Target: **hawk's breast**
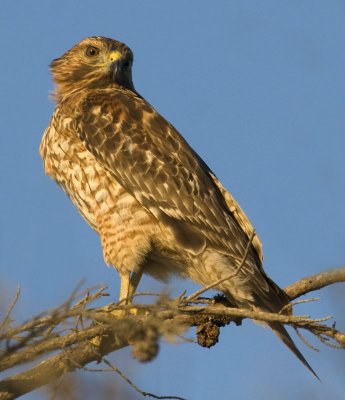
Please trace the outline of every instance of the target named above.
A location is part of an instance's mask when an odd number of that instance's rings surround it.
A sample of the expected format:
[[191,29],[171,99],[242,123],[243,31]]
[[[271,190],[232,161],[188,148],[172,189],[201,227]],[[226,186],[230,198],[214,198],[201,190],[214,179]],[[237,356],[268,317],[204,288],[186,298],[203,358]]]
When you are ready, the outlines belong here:
[[116,208],[116,201],[122,188],[109,174],[101,164],[95,160],[93,156],[85,147],[78,137],[72,130],[70,126],[70,119],[61,117],[58,109],[54,114],[50,124],[43,137],[40,148],[40,153],[44,163],[45,172],[55,180],[61,186],[71,199],[85,219],[94,229],[98,230],[98,224],[97,220],[104,214],[109,213],[111,209]]

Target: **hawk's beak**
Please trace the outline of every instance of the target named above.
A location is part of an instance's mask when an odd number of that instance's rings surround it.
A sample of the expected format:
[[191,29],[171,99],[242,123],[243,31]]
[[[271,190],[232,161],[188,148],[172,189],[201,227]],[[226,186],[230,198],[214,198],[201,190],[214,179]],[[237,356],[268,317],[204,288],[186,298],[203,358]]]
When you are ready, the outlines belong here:
[[109,64],[109,69],[112,74],[114,79],[116,78],[117,74],[121,71],[121,67],[122,55],[120,52],[116,51],[111,51],[109,54],[108,60]]

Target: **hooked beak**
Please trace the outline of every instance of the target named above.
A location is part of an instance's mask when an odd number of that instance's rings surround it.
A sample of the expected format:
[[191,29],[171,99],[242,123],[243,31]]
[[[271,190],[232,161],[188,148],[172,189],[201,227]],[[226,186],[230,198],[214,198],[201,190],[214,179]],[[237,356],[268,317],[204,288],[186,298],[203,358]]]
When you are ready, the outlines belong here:
[[120,52],[116,51],[111,51],[109,54],[108,60],[109,62],[109,69],[112,75],[114,80],[115,80],[118,75],[121,71],[122,59],[122,55]]
[[108,71],[111,76],[113,81],[122,86],[132,91],[135,91],[132,80],[131,63],[126,54],[122,54],[118,51],[113,50],[109,53],[108,58]]

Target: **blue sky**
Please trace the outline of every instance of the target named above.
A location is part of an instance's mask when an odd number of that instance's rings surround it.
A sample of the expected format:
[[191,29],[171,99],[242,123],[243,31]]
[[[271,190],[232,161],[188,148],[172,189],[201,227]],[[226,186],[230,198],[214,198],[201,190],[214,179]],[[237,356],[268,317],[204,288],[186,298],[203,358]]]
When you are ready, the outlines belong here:
[[[110,36],[131,46],[135,56],[134,79],[136,89],[182,133],[236,198],[252,220],[264,244],[265,268],[269,275],[283,287],[306,275],[332,267],[343,265],[345,257],[345,170],[344,166],[345,86],[345,3],[339,0],[243,1],[132,1],[54,1],[48,0],[21,2],[2,0],[0,19],[1,62],[0,67],[0,100],[1,120],[0,143],[0,297],[10,299],[19,284],[23,291],[16,312],[17,319],[25,319],[64,300],[82,278],[86,280],[86,287],[105,282],[116,300],[119,281],[116,272],[105,266],[98,237],[87,225],[58,186],[45,176],[38,152],[39,143],[55,105],[47,97],[53,87],[48,68],[50,62],[84,37],[94,35]],[[231,394],[235,399],[323,399],[327,396],[343,400],[345,388],[345,353],[322,347],[321,353],[315,353],[295,338],[299,346],[322,380],[321,385],[269,331],[248,321],[240,328],[231,326],[223,330],[220,343],[209,351],[190,344],[163,344],[159,356],[154,362],[142,366],[132,359],[127,349],[110,357],[144,390],[160,394],[177,394],[192,399],[228,398]],[[345,329],[344,306],[344,284],[320,292],[321,302],[295,311],[319,316],[334,314],[340,328]],[[190,282],[173,281],[170,286],[172,295],[196,289]],[[145,278],[140,289],[160,290],[162,285]],[[29,400],[43,398],[39,392],[23,397]],[[102,379],[91,375],[88,379]]]

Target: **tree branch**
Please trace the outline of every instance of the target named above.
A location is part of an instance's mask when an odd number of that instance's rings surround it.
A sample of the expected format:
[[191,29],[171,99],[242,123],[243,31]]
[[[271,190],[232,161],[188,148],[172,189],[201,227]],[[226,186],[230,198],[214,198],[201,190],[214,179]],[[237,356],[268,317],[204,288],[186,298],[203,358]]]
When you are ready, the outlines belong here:
[[[158,353],[158,342],[161,337],[174,338],[192,326],[196,326],[199,344],[209,347],[217,343],[219,334],[219,327],[234,322],[239,325],[244,317],[265,322],[275,321],[295,327],[307,330],[316,336],[321,342],[336,347],[345,348],[345,333],[335,330],[335,323],[330,326],[325,324],[331,317],[312,319],[308,316],[294,316],[241,309],[228,307],[222,298],[208,299],[180,298],[172,300],[163,295],[159,296],[155,304],[151,305],[140,304],[128,306],[122,306],[112,303],[102,307],[90,308],[89,304],[105,295],[103,288],[93,293],[88,292],[78,302],[76,293],[63,304],[52,311],[44,313],[23,324],[14,327],[10,326],[9,312],[6,316],[6,322],[0,325],[0,370],[5,370],[28,362],[37,361],[38,365],[0,381],[0,400],[13,399],[46,384],[71,371],[82,368],[92,361],[101,362],[104,356],[123,347],[130,345],[134,357],[142,361],[151,361]],[[317,290],[333,283],[345,281],[345,267],[306,277],[284,289],[292,300],[313,290]],[[51,352],[60,352],[50,357]]]
[[345,267],[342,267],[329,270],[312,275],[309,276],[298,281],[284,289],[287,294],[291,300],[295,299],[309,292],[321,289],[329,285],[336,283],[345,282]]

